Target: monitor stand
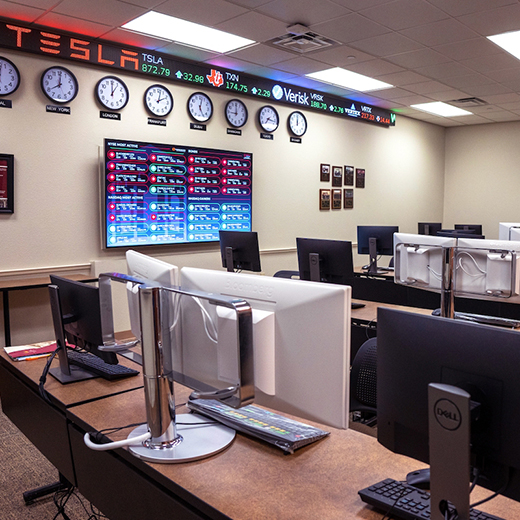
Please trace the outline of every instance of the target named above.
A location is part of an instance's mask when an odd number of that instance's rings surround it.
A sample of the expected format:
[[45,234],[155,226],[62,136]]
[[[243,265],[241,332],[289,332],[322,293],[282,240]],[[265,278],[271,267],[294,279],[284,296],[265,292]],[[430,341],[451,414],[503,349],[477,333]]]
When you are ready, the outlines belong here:
[[430,498],[431,520],[445,520],[445,510],[450,502],[450,510],[455,507],[458,520],[470,520],[470,508],[469,486],[470,476],[470,395],[465,391],[455,386],[431,383],[428,387],[430,471]]
[[225,252],[227,271],[230,272],[234,272],[234,263],[233,252],[233,248],[229,246],[225,248]]
[[368,274],[374,275],[378,274],[377,261],[377,237],[369,237],[369,265]]
[[310,281],[321,282],[320,262],[320,258],[318,253],[309,253],[309,261]]

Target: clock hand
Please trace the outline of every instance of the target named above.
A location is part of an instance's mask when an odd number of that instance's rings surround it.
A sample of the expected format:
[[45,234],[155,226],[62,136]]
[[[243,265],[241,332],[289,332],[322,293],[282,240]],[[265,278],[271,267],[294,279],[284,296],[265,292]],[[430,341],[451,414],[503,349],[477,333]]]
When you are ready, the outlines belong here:
[[[111,92],[111,93],[112,98],[117,87],[117,85],[114,87],[113,88]],[[115,85],[114,84],[113,80],[112,82],[111,80],[111,86]]]

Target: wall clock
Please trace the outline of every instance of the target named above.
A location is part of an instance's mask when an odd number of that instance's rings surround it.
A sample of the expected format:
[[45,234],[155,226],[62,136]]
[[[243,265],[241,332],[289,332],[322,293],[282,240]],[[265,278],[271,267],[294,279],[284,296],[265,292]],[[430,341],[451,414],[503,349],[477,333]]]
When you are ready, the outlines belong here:
[[59,103],[66,103],[72,101],[77,95],[79,88],[78,82],[74,74],[67,68],[59,66],[54,66],[47,69],[42,73],[41,80],[41,87],[43,92],[51,101]]
[[11,94],[16,91],[20,84],[20,74],[15,64],[8,59],[0,56],[0,96],[5,96]]
[[199,122],[206,122],[212,117],[213,113],[213,105],[211,99],[204,93],[200,92],[196,92],[191,95],[188,100],[188,110],[191,117],[195,120]]
[[288,121],[289,129],[295,136],[300,137],[304,135],[307,129],[307,121],[303,113],[297,111],[293,111],[289,116]]
[[123,80],[115,76],[106,76],[99,80],[96,86],[96,96],[99,102],[106,108],[112,110],[120,110],[125,107],[129,100],[129,91]]
[[161,117],[165,117],[172,111],[174,103],[172,94],[164,85],[156,84],[149,87],[146,91],[144,97],[145,106],[151,114]]
[[269,105],[266,105],[260,109],[258,113],[258,117],[259,123],[263,130],[267,132],[274,132],[278,128],[279,124],[279,117],[278,113],[275,108]]
[[246,106],[241,100],[233,99],[228,101],[225,108],[225,115],[228,123],[234,127],[238,128],[244,126],[247,121],[248,117],[248,111]]

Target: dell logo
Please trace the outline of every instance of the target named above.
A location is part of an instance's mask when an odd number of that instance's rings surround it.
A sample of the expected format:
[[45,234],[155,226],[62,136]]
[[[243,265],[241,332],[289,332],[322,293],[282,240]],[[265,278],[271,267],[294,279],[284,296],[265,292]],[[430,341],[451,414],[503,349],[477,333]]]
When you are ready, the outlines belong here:
[[434,406],[434,414],[437,421],[444,429],[451,431],[458,429],[461,424],[461,413],[457,406],[451,401],[447,399],[439,399]]

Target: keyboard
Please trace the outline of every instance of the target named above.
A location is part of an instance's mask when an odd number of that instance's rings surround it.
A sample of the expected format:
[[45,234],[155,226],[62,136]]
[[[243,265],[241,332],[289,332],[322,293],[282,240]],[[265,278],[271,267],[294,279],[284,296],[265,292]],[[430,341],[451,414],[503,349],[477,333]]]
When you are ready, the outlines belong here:
[[67,350],[67,356],[70,364],[77,366],[91,373],[108,380],[113,380],[126,377],[138,375],[139,371],[120,364],[113,365],[106,363],[99,357],[90,353],[73,350]]
[[[363,501],[372,506],[382,511],[393,518],[401,520],[426,520],[430,518],[430,493],[401,482],[390,479],[386,479],[371,486],[361,490],[358,493]],[[475,509],[470,509],[470,520],[503,520],[502,518],[479,511]]]
[[296,421],[253,405],[248,405],[238,409],[233,408],[217,400],[205,399],[189,399],[188,406],[191,410],[196,411],[213,419],[235,430],[257,437],[274,445],[289,453],[293,453],[297,449],[323,438],[331,433],[303,423]]
[[[484,315],[469,313],[458,312],[454,312],[454,318],[478,323],[505,327],[510,328],[520,328],[520,321],[518,320],[507,318]],[[441,309],[435,309],[431,314],[439,317],[441,313]]]

